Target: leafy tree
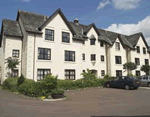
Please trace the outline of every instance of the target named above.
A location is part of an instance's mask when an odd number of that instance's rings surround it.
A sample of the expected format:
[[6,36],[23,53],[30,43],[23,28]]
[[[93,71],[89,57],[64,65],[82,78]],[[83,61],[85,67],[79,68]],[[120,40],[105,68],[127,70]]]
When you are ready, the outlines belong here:
[[126,72],[127,69],[128,74],[131,74],[131,71],[137,69],[137,65],[135,63],[131,62],[126,62],[128,63],[123,64],[123,70],[124,68]]
[[19,66],[19,62],[20,63],[18,59],[9,57],[6,59],[7,63],[6,61],[7,65],[7,68],[11,70],[11,76],[12,78],[12,73],[14,69],[14,67],[15,69],[18,64]]
[[85,80],[89,80],[96,79],[96,77],[92,72],[91,70],[87,69],[87,72],[85,72],[81,73],[81,74]]
[[141,67],[141,71],[145,72],[146,75],[149,75],[150,67],[150,65],[146,64],[147,65],[142,65]]

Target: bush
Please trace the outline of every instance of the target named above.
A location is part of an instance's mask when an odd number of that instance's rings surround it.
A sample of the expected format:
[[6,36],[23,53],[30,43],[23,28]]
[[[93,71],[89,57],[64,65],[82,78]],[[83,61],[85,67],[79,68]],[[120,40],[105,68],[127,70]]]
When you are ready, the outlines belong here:
[[51,94],[64,94],[64,90],[60,89],[56,89],[52,90]]
[[25,80],[24,76],[21,74],[21,75],[18,79],[18,86],[22,84]]
[[84,72],[80,74],[84,76],[82,77],[86,80],[92,80],[96,79],[96,77],[92,72],[92,70],[91,72],[88,68],[87,71],[88,72]]
[[110,77],[107,73],[104,77],[104,79],[110,79]]
[[44,90],[41,82],[35,82],[34,85],[34,89],[33,96],[35,97],[39,97],[45,95],[45,91]]
[[25,94],[23,95],[34,96],[35,86],[35,82],[34,81],[29,79],[25,79],[25,81],[20,85],[18,89],[20,93]]
[[54,89],[57,87],[57,76],[49,75],[47,75],[42,81],[41,79],[41,84],[43,88],[44,91],[42,92],[45,93],[45,95],[49,93]]
[[18,91],[17,82],[18,78],[8,78],[3,82],[2,87],[4,89],[9,90],[13,92],[17,92]]
[[71,89],[75,89],[75,85],[73,81],[71,80],[58,80],[57,83],[57,88],[61,88],[65,90]]

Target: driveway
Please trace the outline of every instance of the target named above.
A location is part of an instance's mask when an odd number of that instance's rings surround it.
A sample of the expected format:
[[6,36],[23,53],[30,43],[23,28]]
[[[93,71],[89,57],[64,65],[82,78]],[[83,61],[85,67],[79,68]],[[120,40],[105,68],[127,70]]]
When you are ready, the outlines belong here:
[[45,102],[35,99],[24,97],[22,95],[18,95],[13,93],[1,90],[0,91],[0,117],[89,117],[108,116],[113,116],[117,115],[124,116],[143,116],[150,115],[150,89],[148,88],[141,88],[137,90],[129,90],[129,91],[121,89],[117,89],[97,88],[90,88],[92,89],[88,89],[80,91],[70,91],[66,92],[68,99],[66,100],[54,102]]

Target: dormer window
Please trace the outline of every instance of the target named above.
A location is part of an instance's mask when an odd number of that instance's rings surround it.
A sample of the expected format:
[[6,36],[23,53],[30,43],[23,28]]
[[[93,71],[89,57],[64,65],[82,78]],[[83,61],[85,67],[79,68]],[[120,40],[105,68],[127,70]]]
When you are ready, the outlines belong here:
[[100,42],[100,46],[103,47],[104,47],[104,42]]
[[95,45],[95,41],[97,40],[93,39],[90,39],[90,45]]
[[141,47],[137,46],[137,53],[140,53],[140,48]]
[[118,42],[116,42],[115,47],[116,45],[116,50],[120,50],[120,43]]
[[143,47],[143,54],[146,54],[146,49],[147,48]]

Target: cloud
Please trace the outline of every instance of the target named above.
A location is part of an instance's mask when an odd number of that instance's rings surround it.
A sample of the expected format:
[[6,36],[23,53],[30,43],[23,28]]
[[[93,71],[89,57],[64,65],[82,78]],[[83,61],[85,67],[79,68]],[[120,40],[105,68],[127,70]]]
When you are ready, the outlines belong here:
[[150,28],[150,16],[147,16],[146,18],[142,20],[135,24],[113,24],[109,26],[106,30],[117,32],[122,34],[129,35],[140,32],[142,32],[146,38],[146,39],[150,46],[150,32],[149,34]]
[[104,1],[100,2],[99,7],[98,5],[97,10],[102,9],[108,5],[110,4],[111,5],[116,9],[119,10],[127,10],[136,9],[138,7],[141,0],[102,0]]
[[110,4],[109,0],[102,0],[104,1],[100,2],[99,7],[98,5],[97,10],[102,9],[109,4]]
[[23,2],[30,2],[30,0],[20,0]]

